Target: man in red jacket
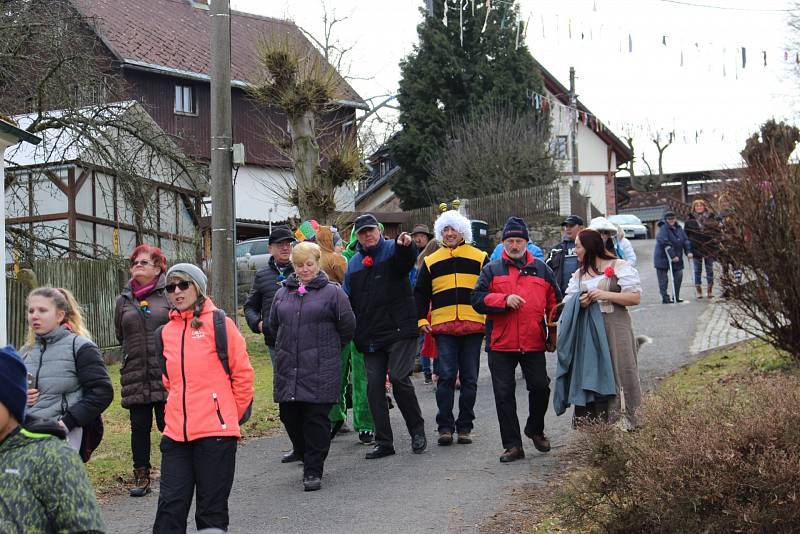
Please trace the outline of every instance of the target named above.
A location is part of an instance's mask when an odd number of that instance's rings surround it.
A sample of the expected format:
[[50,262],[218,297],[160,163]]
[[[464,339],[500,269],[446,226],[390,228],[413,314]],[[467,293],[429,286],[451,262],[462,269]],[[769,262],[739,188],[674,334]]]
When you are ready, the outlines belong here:
[[527,251],[528,233],[525,220],[510,216],[503,230],[503,252],[501,258],[485,265],[471,296],[471,303],[476,312],[487,314],[486,331],[488,359],[504,451],[500,458],[501,462],[511,462],[524,457],[516,406],[516,391],[515,372],[517,365],[521,366],[529,394],[529,414],[524,432],[532,441],[537,450],[544,452],[550,451],[550,442],[544,435],[544,416],[549,402],[550,388],[546,368],[545,351],[551,352],[555,350],[556,333],[553,321],[560,296],[560,289],[550,268]]

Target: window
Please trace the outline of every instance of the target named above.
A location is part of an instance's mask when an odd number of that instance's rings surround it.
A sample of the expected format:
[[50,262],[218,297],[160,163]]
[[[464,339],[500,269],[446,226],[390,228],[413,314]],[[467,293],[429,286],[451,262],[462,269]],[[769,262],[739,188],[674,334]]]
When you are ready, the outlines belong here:
[[262,255],[268,253],[268,240],[263,240],[261,241],[253,242],[253,243],[250,249],[250,255]]
[[177,85],[175,87],[175,113],[192,114],[196,114],[196,100],[193,86]]
[[553,155],[554,159],[561,160],[565,160],[569,159],[568,154],[568,135],[560,135],[555,138],[553,145]]

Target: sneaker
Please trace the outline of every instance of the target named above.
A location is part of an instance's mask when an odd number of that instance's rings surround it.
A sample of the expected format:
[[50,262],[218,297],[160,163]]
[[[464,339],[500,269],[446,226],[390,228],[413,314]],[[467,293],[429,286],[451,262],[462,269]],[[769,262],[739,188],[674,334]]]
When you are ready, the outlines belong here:
[[316,491],[321,489],[321,478],[316,476],[305,476],[303,480],[304,491]]
[[459,432],[458,435],[457,443],[460,444],[472,444],[472,439],[469,432]]
[[426,373],[424,379],[424,384],[432,384],[433,380],[432,379],[432,374],[430,373]]
[[373,449],[366,453],[365,458],[368,459],[377,459],[396,454],[395,453],[395,449],[393,447],[381,445],[376,445]]
[[412,450],[414,454],[419,454],[423,453],[427,446],[427,442],[425,434],[415,434],[412,438]]
[[440,432],[437,442],[439,446],[450,446],[453,442],[453,436],[452,432]]
[[134,477],[133,482],[133,487],[130,488],[129,493],[130,497],[142,497],[146,495],[151,491],[150,487],[151,483],[150,476],[150,468],[135,468],[133,474]]
[[374,443],[374,433],[370,431],[361,431],[363,432],[359,432],[359,441],[363,444],[367,445],[368,444]]
[[303,456],[299,454],[296,454],[294,450],[292,450],[287,453],[283,455],[281,459],[281,463],[285,463],[302,462],[303,460]]
[[512,462],[525,457],[524,450],[520,447],[513,447],[509,449],[506,449],[500,457],[500,462],[505,463]]

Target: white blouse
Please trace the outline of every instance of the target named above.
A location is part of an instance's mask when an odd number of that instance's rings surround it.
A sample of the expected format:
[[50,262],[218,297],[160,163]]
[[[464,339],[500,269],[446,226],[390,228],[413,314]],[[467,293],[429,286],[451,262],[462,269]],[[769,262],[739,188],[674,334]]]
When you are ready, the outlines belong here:
[[[642,292],[641,282],[638,271],[632,266],[624,260],[616,260],[612,264],[622,292]],[[573,273],[566,290],[565,300],[582,291],[580,290],[588,290],[597,288],[599,284],[606,276],[602,273],[593,277],[580,280],[580,268]]]

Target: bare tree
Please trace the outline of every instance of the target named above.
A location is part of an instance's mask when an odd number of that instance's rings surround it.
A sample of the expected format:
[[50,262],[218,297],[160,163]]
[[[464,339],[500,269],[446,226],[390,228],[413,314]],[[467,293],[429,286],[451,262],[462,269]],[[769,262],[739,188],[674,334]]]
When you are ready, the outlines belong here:
[[[644,151],[641,155],[642,162],[647,170],[646,174],[634,174],[633,160],[630,161],[625,169],[631,174],[631,186],[638,191],[644,192],[658,190],[665,179],[663,163],[663,158],[665,150],[674,142],[674,134],[670,132],[667,140],[663,145],[660,132],[652,141],[655,145],[658,152],[657,167],[658,172],[654,173],[651,165],[647,160]],[[626,140],[633,154],[633,138],[629,136]]]
[[547,117],[529,112],[520,113],[504,107],[494,107],[485,111],[475,112],[451,125],[449,139],[445,145],[430,162],[431,186],[428,195],[433,203],[443,198],[480,196],[550,183],[559,177],[559,172],[550,150]]

